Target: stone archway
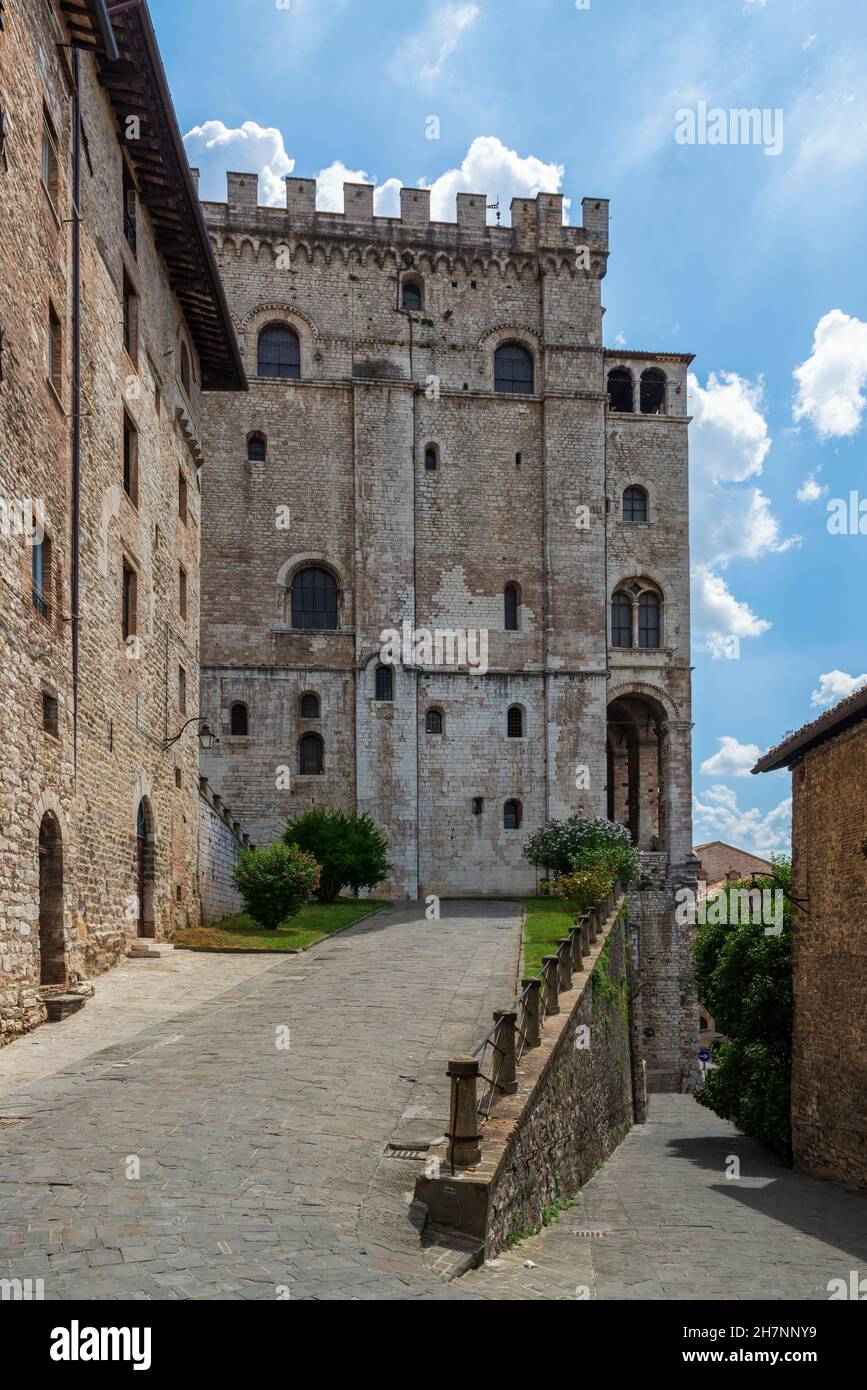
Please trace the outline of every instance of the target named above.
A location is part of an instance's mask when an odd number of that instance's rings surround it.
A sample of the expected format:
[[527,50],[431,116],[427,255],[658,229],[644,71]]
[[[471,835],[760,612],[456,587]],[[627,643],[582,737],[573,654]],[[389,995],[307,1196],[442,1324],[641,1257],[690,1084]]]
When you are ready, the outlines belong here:
[[608,791],[607,817],[629,827],[634,845],[641,850],[666,852],[669,848],[668,723],[666,710],[644,695],[625,693],[612,700],[608,708],[607,741]]
[[43,816],[40,825],[38,843],[39,870],[39,969],[41,986],[63,985],[66,981],[66,966],[64,920],[64,875],[62,835],[58,818],[48,810]]
[[154,938],[156,934],[155,909],[155,857],[153,817],[148,797],[142,797],[138,805],[136,821],[135,879],[137,907],[136,917],[138,938]]

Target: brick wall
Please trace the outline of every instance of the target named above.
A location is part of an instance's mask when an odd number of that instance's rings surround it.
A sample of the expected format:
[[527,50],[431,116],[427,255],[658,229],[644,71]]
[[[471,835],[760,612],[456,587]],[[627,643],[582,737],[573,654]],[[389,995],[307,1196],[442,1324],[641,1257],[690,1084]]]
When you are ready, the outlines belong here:
[[865,852],[864,787],[867,782],[867,723],[862,722],[806,752],[793,774],[793,959],[794,1009],[792,1104],[793,1147],[796,1165],[817,1176],[831,1179],[867,1191],[867,947],[863,930],[867,912],[867,856]]

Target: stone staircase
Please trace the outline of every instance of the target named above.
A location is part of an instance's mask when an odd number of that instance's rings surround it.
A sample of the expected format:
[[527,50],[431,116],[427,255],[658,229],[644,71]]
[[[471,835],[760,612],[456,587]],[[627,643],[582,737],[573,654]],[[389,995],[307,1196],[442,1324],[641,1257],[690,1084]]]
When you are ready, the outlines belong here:
[[138,938],[132,941],[127,952],[127,959],[134,960],[157,960],[171,958],[175,949],[172,944],[150,938]]

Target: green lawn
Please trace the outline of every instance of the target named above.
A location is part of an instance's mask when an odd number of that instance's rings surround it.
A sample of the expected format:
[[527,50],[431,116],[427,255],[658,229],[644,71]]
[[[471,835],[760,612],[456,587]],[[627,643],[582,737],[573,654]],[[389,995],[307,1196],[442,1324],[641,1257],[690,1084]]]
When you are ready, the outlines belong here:
[[191,927],[177,932],[173,938],[174,946],[223,951],[295,951],[305,949],[322,939],[389,904],[383,900],[363,899],[340,899],[330,904],[311,903],[275,930],[263,929],[245,913],[238,913],[208,927]]
[[560,902],[556,899],[545,897],[532,897],[524,900],[525,919],[524,924],[524,976],[530,977],[538,974],[541,970],[544,956],[554,954],[560,939],[568,935],[573,923]]

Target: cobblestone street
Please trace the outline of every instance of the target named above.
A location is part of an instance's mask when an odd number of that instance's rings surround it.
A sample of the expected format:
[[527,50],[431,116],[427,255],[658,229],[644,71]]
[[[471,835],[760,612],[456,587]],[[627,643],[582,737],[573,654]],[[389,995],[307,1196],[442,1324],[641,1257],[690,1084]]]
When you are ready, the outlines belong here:
[[[451,1284],[439,1281],[421,1255],[399,1163],[390,1182],[387,1143],[435,1140],[446,1124],[445,1061],[484,1034],[493,1008],[512,998],[520,936],[519,909],[511,903],[449,903],[439,923],[428,923],[417,906],[389,908],[299,957],[228,957],[176,953],[169,962],[130,962],[101,980],[84,1013],[11,1044],[0,1053],[0,1277],[45,1279],[45,1298],[275,1299],[282,1286],[291,1298],[340,1299],[681,1299],[827,1299],[827,1280],[867,1269],[867,1201],[839,1188],[793,1173],[686,1096],[652,1096],[648,1123],[635,1128],[571,1208],[543,1232]],[[730,1154],[740,1158],[740,1179],[725,1178]],[[277,1046],[287,1024],[292,1046]]]

